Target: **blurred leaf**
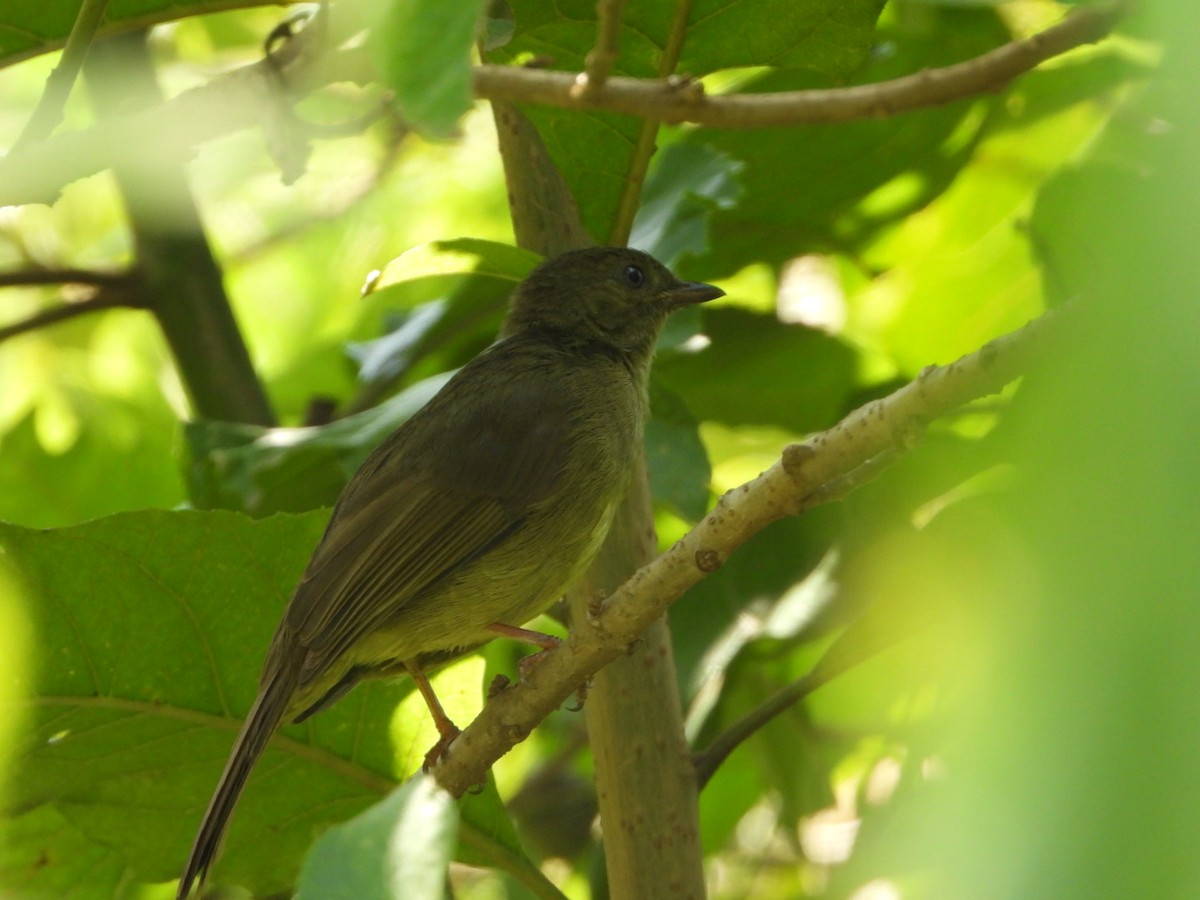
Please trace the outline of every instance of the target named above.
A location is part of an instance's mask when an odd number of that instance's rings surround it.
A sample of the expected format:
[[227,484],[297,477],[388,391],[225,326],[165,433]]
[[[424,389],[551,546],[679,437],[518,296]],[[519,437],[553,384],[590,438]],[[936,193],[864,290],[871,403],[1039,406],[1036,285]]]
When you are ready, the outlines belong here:
[[124,398],[105,396],[99,389],[88,395],[71,391],[64,414],[77,418],[75,435],[67,448],[47,448],[38,424],[47,414],[41,402],[0,436],[5,465],[0,466],[0,519],[47,527],[78,522],[123,509],[173,506],[182,500],[182,490],[172,453],[177,425],[160,400],[140,405]]
[[656,165],[646,184],[628,245],[647,251],[671,268],[685,254],[701,255],[709,249],[709,221],[713,210],[734,206],[742,193],[737,180],[743,167],[741,163],[702,144],[673,144],[660,154]]
[[367,295],[378,294],[387,287],[437,275],[472,274],[498,279],[510,283],[510,288],[523,279],[542,259],[536,254],[509,244],[472,238],[461,238],[431,242],[411,249],[387,263],[376,277],[369,282]]
[[29,674],[33,661],[31,657],[32,643],[29,631],[24,586],[9,562],[0,550],[0,657],[6,664],[5,678],[0,679],[0,805],[5,802],[14,750],[25,724],[22,706],[26,699],[22,686],[29,683]]
[[[391,900],[400,896],[414,900],[437,900],[445,896],[446,873],[457,828],[457,808],[452,797],[430,776],[418,774],[386,797],[351,820],[328,830],[317,840],[304,862],[296,894],[298,900],[313,898],[321,900]],[[346,860],[354,860],[354,865],[346,866]]]
[[[176,876],[245,711],[253,700],[263,653],[286,600],[325,524],[323,513],[256,521],[226,512],[148,512],[124,514],[53,532],[0,526],[0,543],[29,590],[36,637],[45,660],[29,683],[31,728],[18,758],[9,809],[28,811],[51,807],[87,839],[117,850],[139,881],[163,881]],[[395,687],[373,682],[305,725],[286,728],[262,757],[233,821],[215,876],[266,893],[288,886],[315,829],[355,814],[385,790],[395,763],[385,727],[399,696]],[[50,849],[64,838],[51,831],[43,834],[45,868],[74,867],[75,858]],[[27,827],[18,826],[26,858],[33,852]]]
[[185,438],[189,449],[188,481],[192,504],[201,509],[229,508],[261,518],[278,512],[299,512],[333,505],[344,486],[374,448],[432,398],[450,376],[450,372],[416,384],[374,408],[321,427],[268,429],[222,422],[196,421],[185,424]]
[[[31,56],[61,48],[75,21],[79,3],[46,3],[39,0],[9,0],[0,9],[0,68]],[[196,14],[195,7],[185,7],[174,0],[109,0],[104,12],[104,26],[121,28],[144,27]],[[212,10],[229,7],[213,3]]]
[[471,89],[471,52],[485,3],[481,0],[445,3],[440,0],[389,0],[386,10],[368,33],[368,44],[384,82],[393,92],[394,101],[406,123],[418,131],[436,138],[452,137],[457,133],[458,121],[471,107],[473,100]]
[[[741,621],[744,615],[758,621],[766,617],[776,601],[817,566],[835,538],[840,513],[834,506],[816,508],[804,517],[783,519],[753,537],[718,570],[692,587],[670,610],[681,695],[686,703],[696,703],[696,695],[707,679],[720,675],[746,643],[746,633],[750,623]],[[689,728],[694,714],[701,721],[716,698],[706,698],[706,709],[689,711]]]
[[1051,260],[1045,275],[1037,270],[1030,238],[1028,219],[1043,183],[1095,138],[1110,113],[1104,104],[1083,102],[1090,87],[1096,94],[1111,88],[1115,72],[1127,70],[1098,49],[1082,62],[1050,71],[1033,73],[1008,90],[1008,102],[991,116],[971,161],[936,199],[896,228],[884,232],[861,250],[864,263],[882,273],[848,298],[853,311],[847,331],[853,341],[886,347],[902,374],[915,375],[924,365],[949,362],[1003,332],[1017,328],[1042,310],[1042,280],[1061,280]]
[[701,420],[712,420],[732,425],[773,424],[799,434],[832,424],[842,409],[853,384],[853,358],[849,347],[822,333],[799,326],[782,324],[775,318],[732,307],[703,309],[704,332],[711,340],[711,345],[697,352],[673,354],[660,359],[656,367],[662,383],[680,396],[693,414]]

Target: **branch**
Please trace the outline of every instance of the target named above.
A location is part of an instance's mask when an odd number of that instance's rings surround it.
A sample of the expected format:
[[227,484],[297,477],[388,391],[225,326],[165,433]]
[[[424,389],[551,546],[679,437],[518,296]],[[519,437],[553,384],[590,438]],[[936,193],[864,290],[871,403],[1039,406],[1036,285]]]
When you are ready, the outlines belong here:
[[[613,225],[610,231],[608,243],[617,246],[623,246],[628,243],[636,213],[641,201],[643,186],[650,162],[656,150],[658,133],[662,122],[647,117],[641,124],[637,141],[629,163]],[[659,61],[658,74],[661,79],[667,79],[674,75],[682,49],[692,6],[691,0],[677,0],[673,14],[665,47]]]
[[146,308],[138,299],[135,291],[110,287],[97,291],[87,298],[39,312],[26,319],[7,326],[0,327],[0,342],[19,335],[79,316],[112,308]]
[[0,287],[64,284],[74,284],[110,288],[128,288],[134,284],[136,277],[132,272],[105,271],[67,268],[57,269],[37,268],[10,272],[0,273]]
[[641,632],[689,588],[718,567],[746,540],[775,520],[799,513],[817,502],[822,486],[884,453],[909,447],[924,424],[974,399],[996,392],[1025,371],[1041,342],[1059,319],[1044,317],[945,367],[929,367],[914,381],[881,400],[871,402],[808,441],[786,447],[780,460],[756,479],[726,493],[706,518],[661,556],[641,569],[607,600],[595,604],[588,619],[574,623],[568,640],[542,657],[527,679],[493,697],[474,722],[461,734],[434,773],[442,785],[457,796],[482,781],[489,766],[525,736],[605,664],[624,653]]
[[674,123],[687,122],[713,127],[743,128],[840,122],[866,118],[878,118],[943,104],[997,90],[1048,59],[1081,45],[1097,42],[1108,34],[1123,10],[1119,2],[1074,10],[1062,23],[1029,38],[1010,43],[966,62],[924,71],[882,83],[832,89],[707,96],[698,82],[613,77],[601,88],[578,97],[575,86],[578,76],[569,73],[485,65],[475,69],[475,95],[485,99],[497,98],[575,109],[598,109]]
[[[887,116],[938,105],[997,90],[1047,59],[1106,36],[1123,11],[1122,2],[1077,8],[1063,22],[1033,37],[1010,43],[977,58],[948,67],[927,70],[887,82],[843,88],[762,94],[706,96],[699,82],[612,77],[594,91],[577,91],[578,74],[483,64],[474,69],[474,92],[478,99],[524,102],[581,110],[600,109],[666,122],[689,122],[723,129],[826,123]],[[377,79],[365,49],[358,47],[312,57],[302,52],[282,63],[275,57],[226,73],[204,86],[188,90],[151,111],[117,117],[88,129],[53,136],[37,146],[37,153],[12,153],[0,160],[0,204],[51,202],[64,184],[112,167],[117,160],[135,161],[163,153],[187,153],[200,143],[232,132],[262,125],[264,103],[278,103],[280,75],[294,97],[342,80],[365,84]]]
[[577,76],[574,89],[579,96],[584,96],[601,88],[607,81],[617,57],[617,49],[620,18],[625,0],[597,0],[597,33],[596,44],[585,60],[585,72]]
[[49,136],[62,120],[64,107],[85,61],[89,47],[94,39],[109,0],[83,0],[74,23],[66,41],[59,63],[48,76],[45,89],[39,101],[25,127],[14,143],[12,150],[18,151]]

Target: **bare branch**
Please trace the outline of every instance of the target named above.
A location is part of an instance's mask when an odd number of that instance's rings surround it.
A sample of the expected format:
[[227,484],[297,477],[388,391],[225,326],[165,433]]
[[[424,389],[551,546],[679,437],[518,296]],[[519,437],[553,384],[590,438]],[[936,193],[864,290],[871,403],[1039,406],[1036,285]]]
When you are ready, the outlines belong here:
[[600,109],[669,122],[688,122],[712,127],[745,128],[824,123],[884,117],[995,91],[1048,59],[1081,45],[1098,41],[1108,34],[1122,10],[1119,4],[1079,8],[1058,25],[1029,38],[1010,43],[974,59],[947,67],[926,70],[887,82],[842,88],[743,95],[706,96],[696,83],[612,77],[601,89],[577,97],[573,89],[577,76],[568,73],[495,66],[478,66],[475,76],[476,96],[578,109]]
[[597,37],[595,46],[585,59],[585,72],[576,77],[575,90],[580,97],[600,89],[608,79],[617,57],[617,48],[620,19],[625,0],[597,0]]
[[0,287],[65,284],[76,284],[98,287],[125,288],[131,286],[136,277],[132,272],[90,270],[66,268],[59,269],[37,268],[31,269],[0,273]]
[[109,287],[97,291],[87,298],[42,311],[26,319],[7,326],[0,327],[0,342],[19,335],[83,315],[114,308],[144,308],[136,299],[135,292],[118,288]]
[[[637,210],[640,204],[645,177],[656,148],[658,133],[662,123],[648,117],[641,124],[637,141],[629,163],[608,243],[612,245],[623,246],[628,242]],[[671,77],[675,72],[682,49],[692,6],[691,0],[677,0],[673,14],[670,29],[664,50],[659,62],[658,75],[663,79]]]
[[[969,61],[880,83],[843,88],[763,94],[706,96],[699,82],[611,77],[598,89],[577,97],[577,74],[507,66],[481,65],[474,70],[474,88],[477,98],[542,104],[571,109],[602,109],[664,122],[689,122],[718,128],[745,128],[823,123],[889,116],[995,91],[1047,59],[1106,36],[1123,10],[1121,2],[1077,8],[1060,24],[1030,38],[1008,44]],[[111,167],[118,160],[136,163],[138,155],[189,154],[200,143],[242,129],[260,126],[264,118],[263,103],[279,103],[280,74],[292,97],[341,81],[369,83],[376,77],[365,49],[358,47],[310,57],[303,52],[281,64],[278,56],[232,71],[146,112],[113,118],[89,129],[56,135],[38,145],[38,153],[12,153],[0,160],[0,204],[51,202],[64,184]]]
[[605,602],[597,603],[586,620],[574,622],[568,641],[541,657],[528,679],[494,696],[434,771],[439,783],[456,795],[482,781],[488,767],[520,740],[605,664],[625,652],[645,627],[662,615],[671,604],[757,532],[775,520],[801,512],[819,500],[821,487],[886,452],[907,448],[924,424],[974,399],[997,391],[1024,372],[1055,319],[1044,317],[945,367],[929,367],[913,382],[881,400],[867,404],[830,429],[805,442],[787,447],[779,461],[757,478],[725,494],[710,515],[661,556],[641,569]]

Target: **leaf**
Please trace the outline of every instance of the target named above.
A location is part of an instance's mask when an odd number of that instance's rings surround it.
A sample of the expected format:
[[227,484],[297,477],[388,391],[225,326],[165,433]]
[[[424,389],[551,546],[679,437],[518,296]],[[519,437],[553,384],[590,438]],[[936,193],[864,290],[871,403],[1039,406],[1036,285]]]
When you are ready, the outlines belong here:
[[[41,0],[10,0],[0,7],[0,68],[39,54],[61,48],[75,21],[78,11],[79,3],[46,3]],[[115,27],[127,30],[135,25],[143,27],[193,14],[196,10],[183,7],[175,0],[110,0],[105,9],[104,24],[107,30]]]
[[400,897],[422,900],[444,897],[446,872],[454,844],[458,815],[453,798],[430,776],[418,774],[384,799],[351,820],[326,832],[314,845],[303,865],[297,891],[297,900],[392,900]]
[[700,437],[697,422],[677,395],[662,386],[655,377],[650,381],[651,416],[646,425],[645,442],[651,489],[654,498],[688,521],[698,521],[707,512],[710,490],[711,470],[706,450]]
[[471,274],[499,279],[514,284],[522,280],[541,259],[537,254],[508,244],[473,238],[460,238],[432,242],[415,247],[388,262],[376,277],[369,282],[367,295],[375,294],[391,286],[438,275]]
[[448,372],[416,384],[374,408],[321,427],[272,429],[203,420],[187,423],[184,432],[190,458],[187,474],[192,504],[203,509],[228,508],[259,517],[280,512],[300,512],[333,505],[346,483],[373,449],[420,408],[435,394],[450,376]]
[[[280,516],[258,522],[230,512],[152,512],[122,514],[69,528],[45,532],[0,525],[0,545],[28,590],[42,664],[24,687],[31,700],[28,731],[20,747],[8,809],[32,812],[50,808],[86,839],[117,852],[136,880],[153,882],[175,878],[256,686],[263,654],[282,609],[324,525],[326,515]],[[300,856],[317,830],[356,813],[389,789],[394,760],[386,726],[401,692],[381,682],[358,687],[349,697],[304,725],[285,728],[261,758],[235,816],[214,876],[267,894],[291,885]],[[64,836],[52,830],[32,839],[27,819],[6,823],[5,834],[15,829],[25,859],[35,856],[31,840],[41,841],[45,872],[37,878],[47,885],[77,864],[77,853],[62,851]],[[0,877],[22,877],[7,866]]]
[[669,146],[658,158],[657,165],[647,182],[628,244],[644,250],[672,268],[684,254],[699,255],[709,250],[709,221],[713,210],[732,207],[742,193],[737,180],[743,167],[741,163],[705,145],[680,143]]
[[694,353],[676,353],[659,360],[656,369],[663,384],[681,397],[689,410],[700,420],[712,420],[732,425],[773,424],[799,434],[832,424],[854,385],[853,355],[847,346],[822,333],[799,326],[781,324],[776,318],[731,307],[702,309],[704,329],[712,344]]
[[384,82],[393,91],[394,101],[408,125],[430,137],[446,138],[456,135],[458,121],[471,107],[471,51],[485,3],[481,0],[453,2],[438,0],[392,0],[381,17],[369,32],[368,43]]
[[357,406],[369,406],[428,357],[438,353],[437,370],[460,364],[491,341],[498,330],[513,288],[542,260],[536,254],[505,244],[473,239],[458,239],[417,246],[389,262],[368,285],[368,302],[378,308],[412,310],[392,332],[377,340],[349,347],[360,366],[359,379],[364,384]]
[[[775,265],[805,252],[855,246],[870,235],[914,212],[939,194],[970,159],[975,140],[995,99],[989,98],[886,117],[832,124],[749,130],[691,131],[684,140],[705,144],[744,163],[744,196],[736,206],[717,210],[712,219],[712,252],[696,263],[698,278],[724,277],[756,259]],[[923,8],[922,16],[886,18],[876,37],[877,49],[849,80],[853,84],[871,84],[970,58],[1009,39],[993,9]],[[738,87],[738,92],[751,93],[837,87],[841,81],[797,67],[770,69]],[[894,195],[871,197],[890,186]]]

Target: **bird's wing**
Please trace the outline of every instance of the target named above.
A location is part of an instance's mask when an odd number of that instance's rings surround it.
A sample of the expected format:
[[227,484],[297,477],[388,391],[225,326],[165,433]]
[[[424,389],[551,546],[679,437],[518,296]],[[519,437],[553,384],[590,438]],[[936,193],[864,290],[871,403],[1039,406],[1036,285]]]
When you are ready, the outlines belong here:
[[[520,528],[529,509],[547,496],[559,482],[569,449],[569,405],[558,385],[539,379],[517,379],[506,385],[489,384],[482,400],[478,380],[467,377],[454,382],[420,414],[392,435],[368,460],[342,496],[287,611],[284,625],[308,653],[303,680],[310,683],[346,650],[425,591],[503,541]],[[451,419],[442,414],[451,403],[457,411]]]

